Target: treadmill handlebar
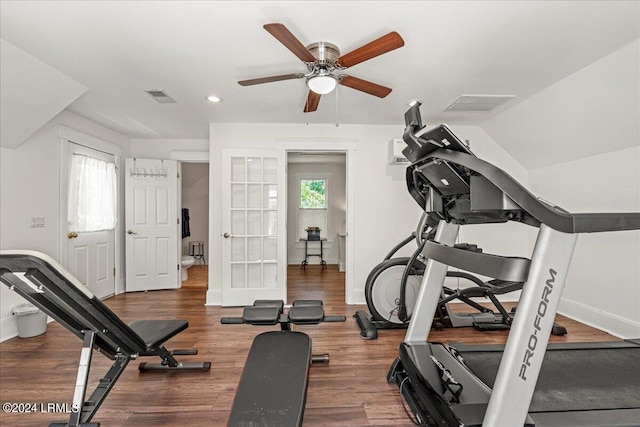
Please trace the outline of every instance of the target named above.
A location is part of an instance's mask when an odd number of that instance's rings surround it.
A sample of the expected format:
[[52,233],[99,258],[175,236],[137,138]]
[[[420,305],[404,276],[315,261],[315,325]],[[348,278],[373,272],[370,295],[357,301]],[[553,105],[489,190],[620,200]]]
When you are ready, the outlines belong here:
[[465,167],[483,176],[511,199],[526,212],[542,223],[558,231],[569,233],[587,233],[632,230],[640,229],[640,213],[585,213],[573,214],[556,206],[552,206],[536,197],[503,170],[470,154],[445,149],[441,149],[432,153],[431,157],[451,162]]

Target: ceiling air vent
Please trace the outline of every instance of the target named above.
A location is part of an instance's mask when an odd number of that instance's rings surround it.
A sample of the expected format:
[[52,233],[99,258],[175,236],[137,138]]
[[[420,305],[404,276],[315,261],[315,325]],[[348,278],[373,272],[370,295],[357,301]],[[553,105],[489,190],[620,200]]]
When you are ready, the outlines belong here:
[[176,103],[176,101],[165,93],[163,90],[146,90],[144,91],[148,94],[159,103]]
[[515,97],[515,95],[461,95],[446,107],[443,111],[476,112],[487,112],[506,102]]

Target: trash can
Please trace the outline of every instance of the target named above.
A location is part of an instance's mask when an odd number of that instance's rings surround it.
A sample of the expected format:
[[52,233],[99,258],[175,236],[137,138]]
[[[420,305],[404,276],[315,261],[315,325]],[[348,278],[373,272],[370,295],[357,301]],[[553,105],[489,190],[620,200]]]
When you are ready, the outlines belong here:
[[47,315],[31,303],[24,303],[13,308],[13,314],[16,316],[18,332],[18,336],[21,338],[27,338],[36,336],[45,333],[47,324]]

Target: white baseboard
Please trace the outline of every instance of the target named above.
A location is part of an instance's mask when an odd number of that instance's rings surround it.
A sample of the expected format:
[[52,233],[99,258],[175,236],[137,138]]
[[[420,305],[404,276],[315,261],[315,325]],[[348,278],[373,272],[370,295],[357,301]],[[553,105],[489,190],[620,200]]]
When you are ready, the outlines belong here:
[[640,323],[628,320],[610,313],[602,311],[580,303],[562,298],[559,306],[558,313],[587,325],[603,331],[622,339],[640,338]]
[[205,305],[208,306],[220,306],[222,305],[221,301],[222,291],[219,289],[214,290],[208,289],[207,292],[206,297],[206,301]]
[[3,342],[18,335],[17,324],[16,318],[13,315],[4,319],[0,320],[0,342]]

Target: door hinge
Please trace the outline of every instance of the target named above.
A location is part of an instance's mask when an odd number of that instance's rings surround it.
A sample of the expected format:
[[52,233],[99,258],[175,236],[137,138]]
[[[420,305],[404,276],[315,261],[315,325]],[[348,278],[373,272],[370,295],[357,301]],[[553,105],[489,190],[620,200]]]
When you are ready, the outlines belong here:
[[180,218],[177,218],[177,224],[180,224]]
[[116,269],[114,266],[113,271],[114,278],[116,275]]
[[177,269],[179,272],[180,268],[180,264],[177,265]]

